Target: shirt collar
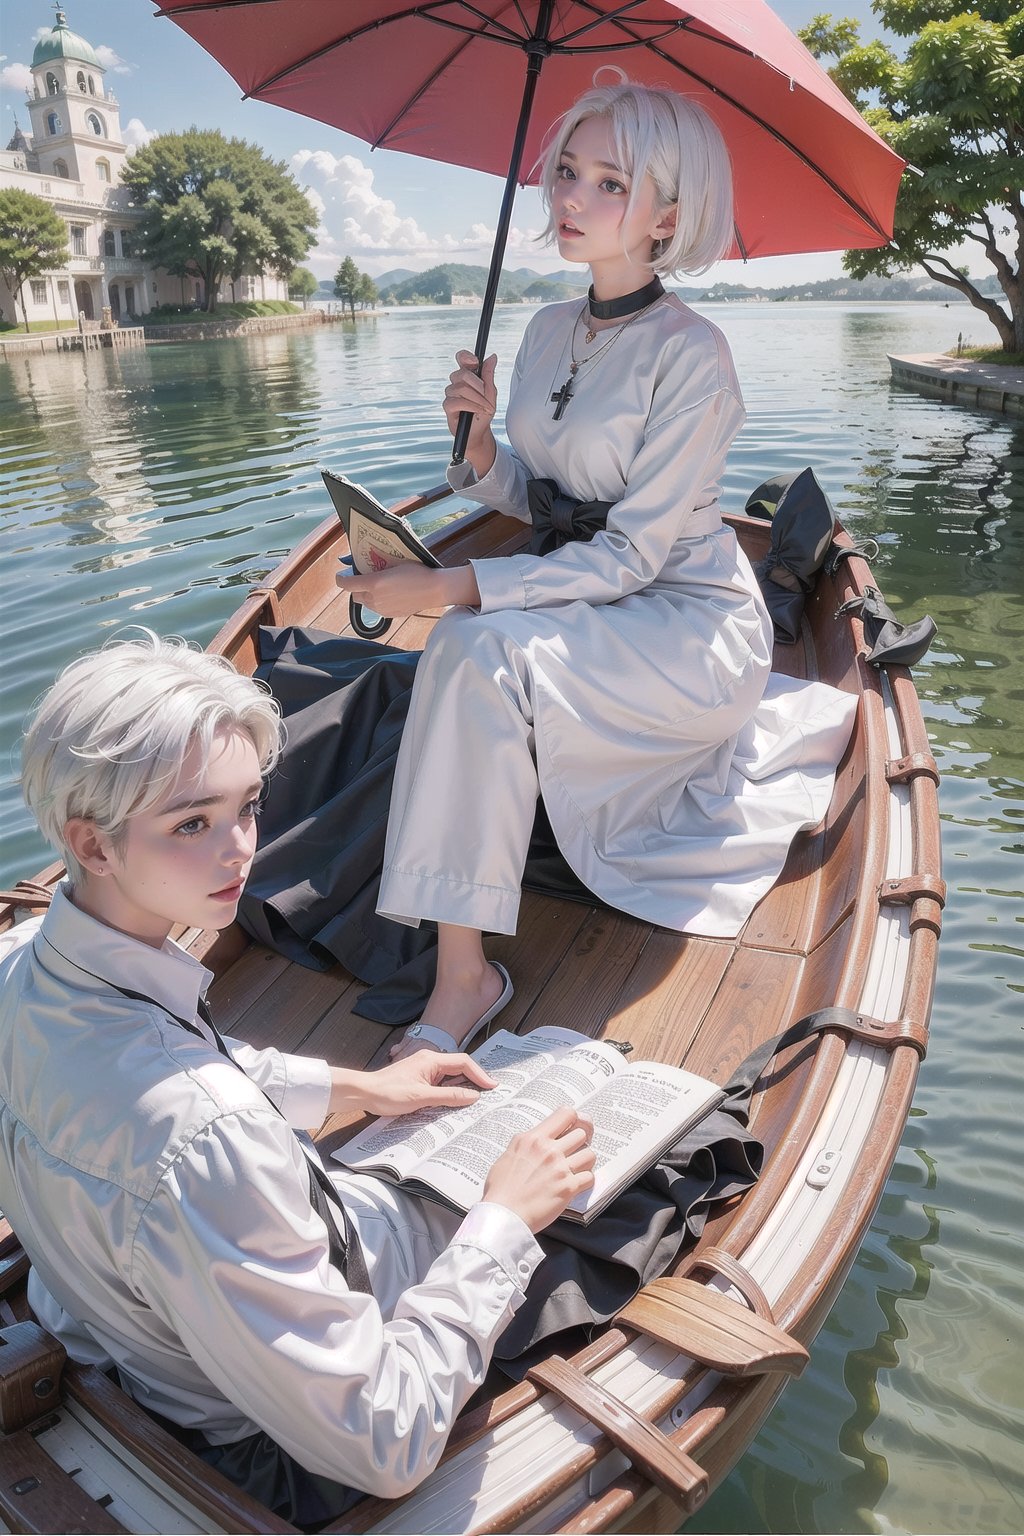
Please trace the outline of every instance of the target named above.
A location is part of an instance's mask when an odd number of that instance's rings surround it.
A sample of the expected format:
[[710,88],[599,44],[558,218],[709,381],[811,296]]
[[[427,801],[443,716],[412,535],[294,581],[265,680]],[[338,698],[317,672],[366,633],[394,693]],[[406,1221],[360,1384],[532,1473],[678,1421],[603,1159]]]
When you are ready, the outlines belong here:
[[57,887],[35,940],[36,955],[48,970],[58,971],[70,984],[90,990],[90,981],[146,995],[174,1016],[191,1022],[196,1016],[198,1002],[212,979],[212,973],[169,938],[159,950],[140,942],[78,909],[69,898],[70,888],[66,882]]

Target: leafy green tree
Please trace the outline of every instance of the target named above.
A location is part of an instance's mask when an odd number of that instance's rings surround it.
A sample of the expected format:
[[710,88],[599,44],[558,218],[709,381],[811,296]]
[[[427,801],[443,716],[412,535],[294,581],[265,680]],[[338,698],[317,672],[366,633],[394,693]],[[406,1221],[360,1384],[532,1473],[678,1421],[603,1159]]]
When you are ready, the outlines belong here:
[[[855,279],[870,274],[887,276],[919,266],[934,280],[961,292],[996,328],[1004,352],[1024,352],[1024,175],[1024,13],[1018,0],[979,0],[966,10],[966,0],[873,0],[872,10],[890,32],[908,41],[902,57],[883,39],[861,44],[857,21],[818,14],[799,35],[816,57],[835,60],[829,73],[870,124],[918,173],[905,174],[897,204],[893,247],[847,252],[843,266]],[[980,292],[976,281],[947,254],[966,243],[975,244],[994,269],[1007,305]]]
[[361,276],[352,257],[348,255],[343,261],[336,274],[334,290],[336,296],[348,303],[353,321],[355,317],[355,303],[359,295]]
[[358,296],[360,302],[363,307],[375,307],[379,300],[379,293],[376,285],[372,278],[366,273],[360,273]]
[[193,127],[184,133],[162,135],[134,154],[121,174],[134,202],[146,210],[136,238],[138,253],[174,275],[198,274],[203,279],[208,313],[215,310],[219,285],[227,278],[234,284],[244,273],[288,276],[313,243],[318,215],[283,164],[267,158],[256,145]]
[[0,273],[16,305],[21,296],[25,330],[30,330],[23,292],[24,281],[65,265],[69,256],[67,245],[68,230],[65,223],[42,198],[17,190],[0,190]]
[[316,294],[319,287],[318,280],[309,268],[296,266],[290,275],[288,283],[289,298],[304,302]]

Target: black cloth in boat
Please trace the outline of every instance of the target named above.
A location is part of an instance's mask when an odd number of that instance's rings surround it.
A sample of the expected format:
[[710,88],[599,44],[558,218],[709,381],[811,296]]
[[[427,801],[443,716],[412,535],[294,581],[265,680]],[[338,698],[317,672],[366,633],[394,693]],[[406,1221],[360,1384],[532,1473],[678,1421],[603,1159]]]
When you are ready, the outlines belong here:
[[[315,630],[288,627],[259,630],[259,677],[268,683],[287,721],[288,743],[263,800],[259,845],[238,914],[242,926],[261,943],[303,965],[323,971],[338,962],[367,987],[354,1011],[379,1023],[398,1026],[417,1019],[434,983],[436,928],[427,922],[416,929],[379,916],[376,907],[394,769],[419,654]],[[560,855],[540,800],[524,883],[533,891],[594,902]]]

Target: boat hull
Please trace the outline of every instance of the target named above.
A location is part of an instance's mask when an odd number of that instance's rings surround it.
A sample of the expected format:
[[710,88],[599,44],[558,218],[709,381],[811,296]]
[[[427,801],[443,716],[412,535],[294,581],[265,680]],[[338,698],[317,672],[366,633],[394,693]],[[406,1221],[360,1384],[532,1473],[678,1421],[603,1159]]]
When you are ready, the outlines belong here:
[[[733,1468],[828,1315],[869,1227],[898,1148],[926,1041],[941,917],[937,780],[912,679],[902,668],[881,673],[868,665],[860,621],[837,610],[871,580],[855,553],[818,582],[797,646],[776,649],[776,669],[825,680],[858,696],[858,720],[825,823],[797,840],[783,874],[734,941],[670,934],[606,909],[527,895],[517,937],[495,941],[494,953],[517,974],[517,998],[502,1023],[524,1030],[546,1018],[592,1033],[631,1038],[639,1055],[672,1061],[721,1080],[759,1043],[821,1006],[849,1009],[861,1022],[850,1031],[831,1030],[778,1056],[757,1088],[751,1125],[767,1149],[759,1184],[708,1222],[704,1236],[657,1295],[645,1293],[578,1355],[491,1399],[459,1421],[439,1468],[405,1501],[365,1499],[336,1529],[356,1531],[673,1530]],[[352,1013],[360,988],[339,969],[320,977],[260,951],[235,926],[222,934],[189,931],[180,938],[215,971],[215,1004],[224,1026],[255,1041],[318,1051],[351,1066],[384,1060],[388,1032]],[[87,1460],[81,1436],[119,1448],[110,1509],[127,1529],[146,1528],[130,1514],[143,1496],[168,1499],[198,1529],[287,1529],[235,1494],[153,1425],[97,1373],[69,1365],[61,1424],[33,1436],[33,1447],[61,1466],[60,1436],[78,1424],[72,1460]],[[246,674],[259,664],[259,626],[294,624],[344,632],[348,611],[333,582],[345,536],[332,519],[310,534],[210,643]],[[522,524],[482,511],[441,527],[427,539],[443,563],[515,551],[525,538]],[[24,1315],[24,1261],[10,1233],[0,1251],[10,1316]],[[437,616],[423,613],[394,626],[387,643],[419,649]],[[766,524],[730,519],[753,560],[768,548]],[[21,893],[21,906],[40,905],[61,871],[54,865]],[[294,1033],[283,1039],[274,1000],[287,994]],[[407,513],[442,504],[445,488],[395,509]],[[336,1121],[320,1132],[327,1150],[352,1128]],[[15,1525],[19,1504],[0,1491],[0,1515]],[[0,1439],[9,1468],[20,1466],[10,1433]],[[0,926],[15,920],[17,901],[0,905]]]

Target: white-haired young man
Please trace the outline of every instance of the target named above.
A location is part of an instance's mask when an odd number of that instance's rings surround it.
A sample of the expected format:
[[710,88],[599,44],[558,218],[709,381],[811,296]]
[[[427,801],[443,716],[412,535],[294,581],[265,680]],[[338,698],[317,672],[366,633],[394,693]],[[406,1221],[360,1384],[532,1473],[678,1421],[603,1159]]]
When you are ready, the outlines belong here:
[[364,1176],[325,1173],[310,1142],[295,1131],[355,1106],[379,1114],[468,1101],[491,1081],[467,1056],[424,1052],[374,1073],[332,1069],[327,1062],[219,1039],[204,1004],[210,973],[168,937],[176,922],[219,929],[231,922],[253,857],[261,781],[276,759],[282,733],[276,706],[263,689],[219,659],[150,635],[82,658],[64,672],[39,706],[24,742],[22,779],[26,800],[69,872],[47,912],[4,935],[0,975],[0,1204],[33,1261],[28,1294],[37,1317],[77,1359],[115,1370],[126,1389],[225,1474],[301,1527],[322,1524],[363,1491],[399,1497],[435,1464],[456,1415],[486,1372],[494,1342],[517,1307],[542,1253],[534,1238],[592,1178],[588,1126],[565,1110],[513,1145],[492,1170],[483,1201],[463,1220]]

